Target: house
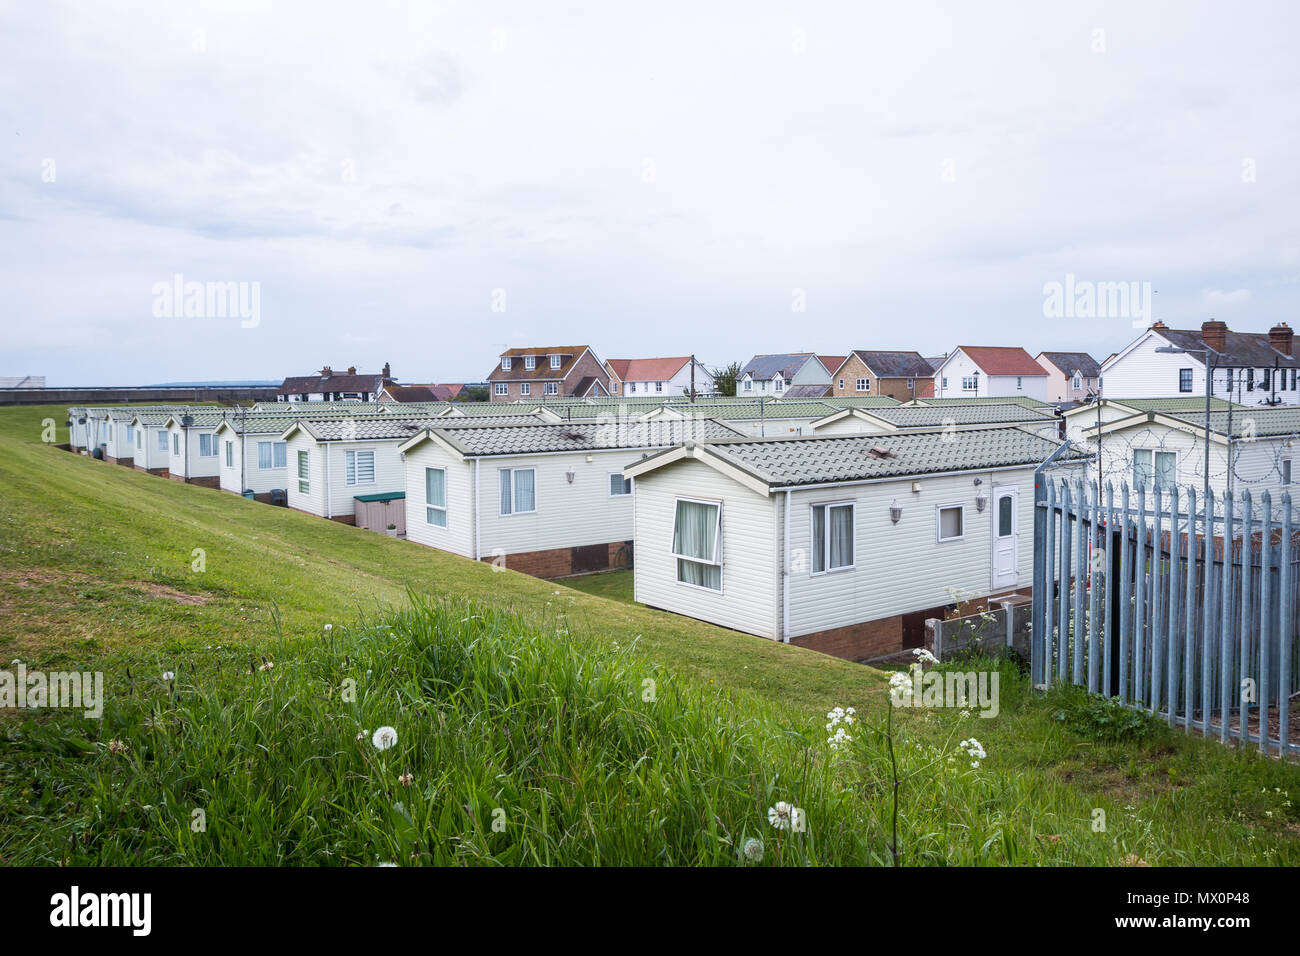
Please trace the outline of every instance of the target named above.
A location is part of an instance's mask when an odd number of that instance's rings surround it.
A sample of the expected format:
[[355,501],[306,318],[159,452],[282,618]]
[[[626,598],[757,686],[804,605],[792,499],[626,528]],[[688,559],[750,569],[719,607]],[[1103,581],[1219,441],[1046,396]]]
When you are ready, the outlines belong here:
[[173,480],[215,488],[219,487],[219,456],[216,429],[225,418],[225,412],[197,407],[185,411],[169,414],[164,424],[169,444],[167,477]]
[[[1100,478],[1115,487],[1118,502],[1122,484],[1146,489],[1149,508],[1154,486],[1164,489],[1194,487],[1200,493],[1205,481],[1206,426],[1205,412],[1149,410],[1084,428],[1082,434],[1090,449],[1097,454]],[[1282,493],[1297,494],[1295,466],[1300,462],[1295,436],[1300,435],[1300,408],[1285,406],[1265,408],[1232,405],[1211,411],[1209,485],[1218,498],[1250,492],[1257,514],[1262,494],[1269,491],[1275,515],[1280,507]]]
[[833,369],[831,396],[858,396],[881,395],[903,401],[915,400],[932,384],[934,371],[929,362],[919,352],[905,351],[855,350]]
[[378,402],[402,403],[448,402],[457,400],[464,390],[462,384],[407,384],[401,385],[389,382],[383,387],[378,396]]
[[104,428],[102,444],[104,461],[129,467],[133,467],[136,450],[136,435],[133,423],[135,410],[127,407],[111,407],[104,410],[106,414],[102,421]]
[[1059,403],[1081,402],[1100,394],[1100,364],[1086,352],[1075,352],[1043,351],[1034,360],[1048,373],[1047,394],[1049,401]]
[[136,409],[131,423],[136,439],[136,451],[132,461],[135,468],[160,477],[167,477],[170,473],[171,439],[168,423],[173,414],[184,414],[190,410],[180,408],[166,411]]
[[871,408],[855,407],[843,408],[811,424],[811,432],[818,435],[878,434],[916,429],[943,429],[947,434],[960,430],[996,427],[1019,427],[1045,438],[1056,439],[1059,434],[1059,421],[1048,406],[1043,406],[1046,411],[1029,408],[1016,403],[989,403],[946,406],[902,406]]
[[391,368],[386,362],[380,374],[358,373],[356,367],[349,367],[345,373],[336,373],[327,365],[314,375],[285,378],[277,393],[277,401],[284,402],[348,401],[367,402],[375,401],[391,378]]
[[715,391],[713,378],[707,369],[691,356],[638,359],[610,359],[605,364],[610,374],[609,394],[615,396],[621,394],[627,397],[663,397],[689,395],[693,386],[696,395],[709,395]]
[[[942,618],[948,608],[969,598],[1027,593],[1032,584],[1034,470],[1059,444],[1013,427],[943,433],[935,430],[887,434],[764,440],[742,439],[687,443],[628,465],[623,473],[634,481],[635,601],[772,640],[797,644],[850,659],[865,660],[922,645],[926,617]],[[1066,450],[1067,468],[1076,468],[1082,453]]]
[[[1204,321],[1199,331],[1172,329],[1158,321],[1102,365],[1101,374],[1106,392],[1140,399],[1205,394],[1205,350],[1207,346],[1219,353],[1213,360],[1212,394],[1246,405],[1300,405],[1300,362],[1293,353],[1293,332],[1285,322],[1273,326],[1267,333],[1233,332],[1222,321]],[[1159,349],[1181,349],[1185,352],[1163,352]]]
[[632,484],[623,477],[623,466],[651,452],[693,436],[704,440],[738,434],[709,420],[675,421],[564,422],[492,427],[428,427],[401,445],[405,470],[407,540],[540,577],[559,577],[632,564]]
[[1001,397],[1026,396],[1043,401],[1047,400],[1047,372],[1021,347],[961,346],[949,354],[934,374],[934,397]]
[[737,397],[775,396],[783,397],[788,387],[813,385],[828,386],[831,381],[831,374],[817,356],[809,352],[756,355],[746,364],[737,380]]
[[215,432],[219,447],[219,488],[237,494],[252,490],[257,501],[270,502],[272,490],[287,489],[287,444],[280,436],[295,423],[295,416],[258,413],[229,415],[217,428]]
[[498,365],[488,377],[491,401],[538,400],[555,397],[600,398],[610,396],[610,375],[604,364],[587,345],[543,348],[512,348],[500,354]]
[[78,453],[84,453],[88,446],[87,409],[81,406],[68,407],[66,423],[69,430],[69,446],[71,451]]

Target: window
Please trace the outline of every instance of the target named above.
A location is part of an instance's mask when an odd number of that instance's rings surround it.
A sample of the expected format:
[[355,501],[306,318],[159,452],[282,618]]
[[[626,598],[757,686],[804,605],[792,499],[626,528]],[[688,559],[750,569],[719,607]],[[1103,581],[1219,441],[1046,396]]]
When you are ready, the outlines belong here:
[[1012,495],[1004,494],[998,498],[998,521],[997,536],[1006,537],[1012,534],[1014,530],[1014,507]]
[[716,591],[721,591],[720,525],[720,503],[677,499],[673,533],[672,554],[677,560],[677,582]]
[[632,490],[632,479],[628,478],[624,478],[621,472],[609,473],[609,496],[621,496],[630,495]]
[[1269,369],[1265,368],[1261,370],[1261,377],[1260,388],[1263,390],[1268,390],[1270,386],[1271,377]]
[[1190,368],[1183,368],[1179,370],[1179,392],[1192,392],[1192,380],[1193,370]]
[[947,377],[942,377],[941,382],[941,389],[948,389],[948,381]]
[[784,387],[783,379],[778,375],[774,380],[774,392],[782,392]]
[[841,391],[845,389],[845,379],[841,377],[838,381],[838,387]]
[[615,381],[611,380],[610,383],[610,391],[611,395],[615,395],[619,394],[619,383]]
[[137,449],[142,449],[143,445],[143,436],[141,431],[135,431],[135,442]]
[[546,382],[545,385],[544,391],[546,395],[558,395],[558,382]]
[[426,520],[428,524],[443,528],[447,528],[446,487],[446,474],[444,468],[425,468],[426,486]]
[[501,369],[504,371],[511,371],[512,361],[509,356],[503,356],[501,360]]
[[906,389],[910,391],[915,389],[915,380],[911,378],[906,380]]
[[168,432],[160,430],[157,434],[157,451],[166,452],[168,447]]
[[1082,378],[1077,373],[1073,379],[1073,387],[1076,391],[1082,388]]
[[963,376],[961,388],[968,391],[977,390],[978,386],[977,381],[978,383],[977,377],[972,375],[973,376]]
[[134,441],[134,429],[132,425],[128,424],[126,427],[126,440],[129,445]]
[[347,485],[373,484],[375,480],[374,452],[369,450],[361,451],[346,451],[345,456],[345,481]]
[[504,396],[508,395],[508,383],[496,383],[494,386],[494,393],[499,396]]
[[942,506],[937,509],[938,518],[937,541],[942,542],[961,539],[964,535],[964,506],[958,505],[956,506]]
[[1254,379],[1254,368],[1249,368],[1245,370],[1246,374],[1246,391],[1253,391],[1255,386]]
[[299,450],[297,453],[297,472],[299,480],[298,485],[299,492],[305,494],[309,493],[309,453],[305,450]]
[[526,370],[534,370],[536,365],[536,356],[524,356],[524,366]]
[[285,442],[258,441],[258,466],[259,470],[280,469],[286,467],[287,446]]
[[225,461],[226,467],[233,467],[233,441],[225,441]]
[[214,434],[209,433],[205,433],[199,435],[199,457],[216,457],[219,452],[219,444]]
[[499,469],[500,501],[500,514],[504,516],[514,514],[536,512],[535,470],[531,468],[525,469]]
[[660,394],[663,390],[663,382],[658,380],[655,384],[655,391]]
[[1292,485],[1292,459],[1287,458],[1280,461],[1280,466],[1282,481],[1283,486]]
[[525,396],[530,395],[530,383],[525,382],[520,384],[520,389],[521,395]]
[[753,383],[751,379],[744,379],[743,390],[746,392],[751,392]]
[[561,368],[563,356],[559,355],[552,355],[549,357],[550,361],[550,369],[557,369]]
[[1155,451],[1148,449],[1135,449],[1133,453],[1133,481],[1135,487],[1145,487],[1153,484],[1163,487],[1171,487],[1176,483],[1177,469],[1176,471],[1177,457],[1176,452]]
[[637,390],[635,381],[629,384],[629,394],[635,394]]
[[816,574],[850,568],[854,566],[854,504],[850,503],[812,505],[811,513],[811,573]]
[[1023,385],[1023,381],[1021,376],[1017,376],[1016,385],[1017,389],[1022,389]]

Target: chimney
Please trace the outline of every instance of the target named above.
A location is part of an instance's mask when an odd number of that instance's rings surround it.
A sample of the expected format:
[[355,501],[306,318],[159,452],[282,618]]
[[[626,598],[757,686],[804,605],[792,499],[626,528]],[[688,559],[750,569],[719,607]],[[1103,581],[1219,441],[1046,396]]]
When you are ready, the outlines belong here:
[[1228,328],[1225,322],[1210,319],[1202,323],[1202,338],[1206,346],[1213,349],[1217,352],[1222,353],[1226,351],[1226,336]]
[[1268,333],[1270,347],[1288,356],[1293,354],[1292,350],[1293,330],[1284,322],[1271,328]]
[[355,366],[350,366],[347,371],[347,375],[356,375],[357,371]]
[[1167,330],[1168,326],[1161,320],[1156,320],[1149,328],[1153,330]]
[[322,368],[320,375],[324,378],[329,378],[333,375],[332,368],[327,365]]
[[390,364],[386,362],[383,367],[382,371],[382,375],[384,379],[391,379],[391,373]]

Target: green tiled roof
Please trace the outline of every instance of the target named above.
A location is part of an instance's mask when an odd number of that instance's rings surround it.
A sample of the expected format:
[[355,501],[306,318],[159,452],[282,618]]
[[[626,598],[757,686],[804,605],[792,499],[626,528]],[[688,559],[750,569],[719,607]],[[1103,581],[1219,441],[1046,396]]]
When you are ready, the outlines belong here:
[[462,427],[446,429],[441,421],[434,423],[433,431],[467,456],[511,455],[571,451],[675,446],[687,440],[705,441],[735,437],[740,433],[716,421],[705,420],[625,421],[613,423],[575,422],[534,424],[491,428]]
[[[1300,407],[1293,406],[1273,407],[1247,407],[1237,406],[1231,410],[1231,415],[1226,411],[1210,413],[1211,430],[1221,435],[1228,435],[1229,421],[1231,417],[1231,437],[1236,438],[1300,435]],[[1205,417],[1203,409],[1199,415],[1193,412],[1165,413],[1169,417],[1184,421],[1194,426],[1204,427]]]
[[[915,432],[811,438],[710,442],[706,447],[774,487],[844,482],[945,472],[979,470],[1018,465],[1035,465],[1044,461],[1059,445],[1018,428],[995,428],[952,432]],[[1088,456],[1079,451],[1067,451],[1058,461],[1078,460]],[[883,449],[891,454],[883,458],[872,453],[873,449]]]
[[959,397],[929,398],[923,398],[915,400],[917,404],[938,406],[945,405],[991,404],[1018,404],[1029,408],[1050,407],[1049,403],[1026,396],[984,397]]
[[887,396],[828,396],[818,400],[821,402],[839,407],[864,407],[868,408],[897,406],[901,404],[898,400]]
[[[1134,399],[1108,398],[1103,399],[1103,404],[1116,404],[1144,411],[1176,411],[1185,410],[1194,411],[1199,410],[1203,413],[1206,399],[1202,395],[1195,397],[1178,397]],[[1221,398],[1211,397],[1211,409],[1227,409],[1231,403]],[[1243,408],[1247,406],[1234,405],[1238,408]]]
[[307,418],[299,420],[304,429],[318,441],[358,441],[408,439],[426,428],[435,427],[458,431],[464,429],[489,429],[534,424],[538,422],[537,416],[527,415],[498,416],[491,419],[460,419],[440,417],[386,414],[361,417],[333,417],[326,419]]
[[1004,423],[1046,423],[1053,419],[1050,407],[1044,406],[1046,412],[1018,404],[970,404],[932,407],[901,407],[870,409],[864,410],[869,414],[902,428],[937,427],[950,424],[963,426],[968,425]]

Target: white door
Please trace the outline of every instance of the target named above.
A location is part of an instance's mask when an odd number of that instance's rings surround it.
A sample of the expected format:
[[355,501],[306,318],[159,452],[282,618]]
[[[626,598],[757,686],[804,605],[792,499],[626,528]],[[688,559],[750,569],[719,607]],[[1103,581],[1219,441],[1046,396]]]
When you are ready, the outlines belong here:
[[1018,490],[1016,486],[993,486],[993,524],[992,591],[1018,586]]

